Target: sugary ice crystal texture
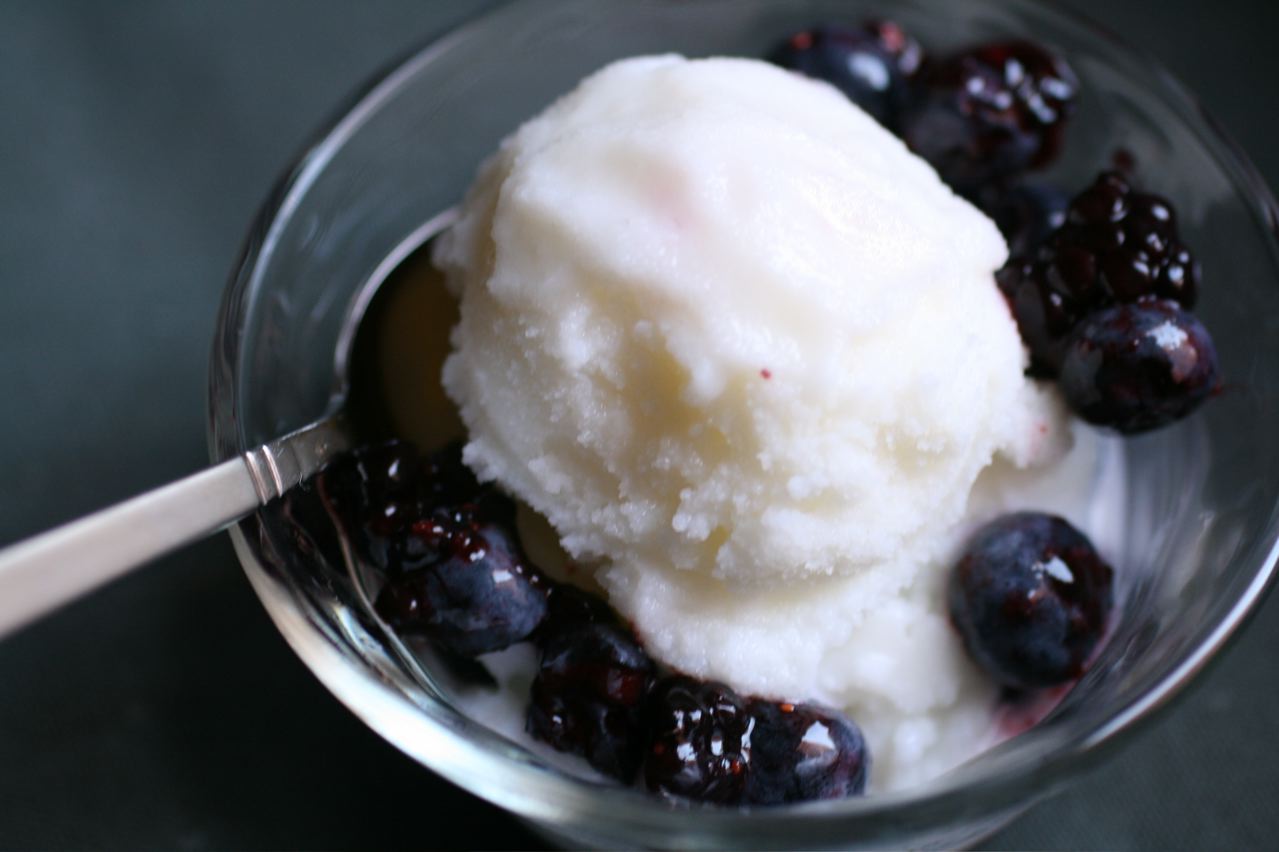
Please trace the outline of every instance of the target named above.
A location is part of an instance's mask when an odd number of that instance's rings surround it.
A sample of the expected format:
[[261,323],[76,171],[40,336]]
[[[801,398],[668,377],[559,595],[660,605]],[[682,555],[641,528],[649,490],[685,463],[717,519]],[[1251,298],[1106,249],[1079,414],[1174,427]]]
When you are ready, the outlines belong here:
[[892,567],[934,557],[964,509],[974,480],[998,453],[1024,466],[1064,441],[1060,409],[1023,377],[1025,357],[1016,327],[991,277],[1007,254],[994,224],[943,185],[931,168],[834,89],[753,60],[663,57],[627,59],[600,70],[513,134],[487,163],[435,257],[462,303],[443,380],[470,433],[465,458],[484,479],[495,479],[550,520],[570,555],[583,562],[653,569],[760,587],[816,576],[864,577],[869,588],[910,583]]

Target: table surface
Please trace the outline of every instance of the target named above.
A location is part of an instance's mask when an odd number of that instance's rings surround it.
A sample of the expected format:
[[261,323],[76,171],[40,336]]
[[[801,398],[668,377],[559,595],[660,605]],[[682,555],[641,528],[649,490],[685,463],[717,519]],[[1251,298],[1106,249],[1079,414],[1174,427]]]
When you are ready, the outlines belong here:
[[[0,414],[0,543],[9,542],[198,469],[204,462],[206,360],[218,301],[248,224],[278,173],[356,84],[411,47],[490,3],[314,0],[101,3],[16,1],[0,5],[0,398],[11,400]],[[0,644],[0,848],[374,848],[394,846],[528,847],[541,843],[517,821],[449,785],[393,750],[340,706],[289,651],[249,589],[224,534],[164,559]],[[1228,651],[1183,699],[1097,770],[987,842],[1000,848],[1257,848],[1279,836],[1279,739],[1274,736],[1279,709],[1279,600],[1272,598]],[[1075,4],[1160,57],[1201,97],[1274,185],[1279,179],[1279,121],[1273,82],[1279,75],[1279,3],[1173,0],[1160,4],[1115,0],[1091,9]]]

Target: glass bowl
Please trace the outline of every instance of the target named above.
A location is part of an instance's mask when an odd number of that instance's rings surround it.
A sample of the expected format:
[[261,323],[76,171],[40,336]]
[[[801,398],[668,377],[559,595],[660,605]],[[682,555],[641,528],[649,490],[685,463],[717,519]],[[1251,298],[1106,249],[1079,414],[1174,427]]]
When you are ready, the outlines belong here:
[[[975,0],[947,4],[910,0],[892,4],[891,15],[935,50],[1002,35],[1029,37],[1066,55],[1083,80],[1081,101],[1062,160],[1048,177],[1067,187],[1082,187],[1120,148],[1132,154],[1152,188],[1172,199],[1180,211],[1183,235],[1204,262],[1206,286],[1199,313],[1214,332],[1229,385],[1201,414],[1173,428],[1128,442],[1129,545],[1109,557],[1120,567],[1121,617],[1097,664],[1043,723],[925,786],[898,793],[754,812],[672,807],[642,793],[573,778],[462,714],[429,667],[422,666],[372,619],[346,575],[304,546],[280,501],[231,529],[235,547],[253,586],[288,642],[328,688],[374,730],[428,768],[573,845],[657,847],[952,847],[974,842],[1065,783],[1184,687],[1253,609],[1270,582],[1279,549],[1279,333],[1279,281],[1275,205],[1252,168],[1196,104],[1154,61],[1094,26],[1035,0]],[[319,417],[330,404],[337,329],[352,292],[420,225],[458,201],[480,162],[504,136],[598,66],[623,56],[663,52],[760,56],[780,35],[817,21],[851,21],[884,12],[881,4],[843,0],[520,0],[486,14],[418,52],[367,90],[282,180],[258,218],[222,305],[210,367],[210,451],[217,462]]]

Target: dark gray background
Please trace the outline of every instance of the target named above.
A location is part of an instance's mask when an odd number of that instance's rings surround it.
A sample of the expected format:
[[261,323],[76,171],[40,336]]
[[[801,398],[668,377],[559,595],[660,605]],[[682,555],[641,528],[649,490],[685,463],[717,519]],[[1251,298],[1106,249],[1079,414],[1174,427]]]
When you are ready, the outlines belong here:
[[[489,3],[404,1],[8,2],[0,3],[0,400],[0,543],[9,542],[187,473],[205,463],[204,374],[218,298],[249,223],[275,177],[339,102],[386,62]],[[383,743],[329,696],[285,647],[247,586],[224,535],[162,561],[0,644],[0,847],[224,848],[441,846],[506,847],[538,844],[514,820],[443,783]],[[1279,833],[1279,752],[1274,723],[1279,712],[1279,601],[1273,599],[1193,692],[1108,763],[989,842],[998,847],[1220,848],[1272,846]],[[1279,182],[1279,133],[1274,82],[1279,79],[1279,3],[1114,0],[1097,4],[1073,3],[1165,60],[1240,141],[1272,186]]]

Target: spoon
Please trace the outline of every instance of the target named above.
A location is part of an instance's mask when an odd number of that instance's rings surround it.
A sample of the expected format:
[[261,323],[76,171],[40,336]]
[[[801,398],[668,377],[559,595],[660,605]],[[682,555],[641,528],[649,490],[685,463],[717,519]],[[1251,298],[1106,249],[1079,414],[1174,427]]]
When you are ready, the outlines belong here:
[[334,354],[335,389],[325,416],[306,426],[207,469],[0,550],[0,638],[134,568],[224,529],[285,493],[355,444],[355,438],[385,433],[391,418],[370,366],[376,359],[375,318],[410,278],[392,275],[408,257],[423,249],[457,217],[452,208],[432,218],[407,236],[376,268],[354,294],[343,317]]

